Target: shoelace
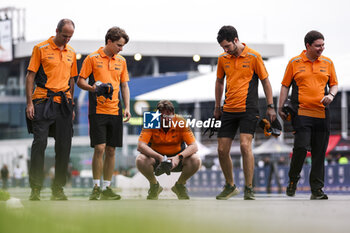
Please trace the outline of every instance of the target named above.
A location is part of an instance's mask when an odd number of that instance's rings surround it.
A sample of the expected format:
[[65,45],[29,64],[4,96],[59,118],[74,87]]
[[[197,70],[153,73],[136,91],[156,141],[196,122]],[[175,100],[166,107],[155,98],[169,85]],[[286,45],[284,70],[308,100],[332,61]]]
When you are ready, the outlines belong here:
[[230,192],[230,188],[229,190],[230,186],[226,185],[224,185],[223,188],[223,190],[220,195],[222,195]]
[[324,191],[323,193],[322,189],[319,189],[317,190],[318,194],[323,195],[324,195]]
[[95,193],[99,193],[101,191],[98,189],[94,189],[93,192]]
[[246,191],[248,193],[252,193],[253,191],[253,189],[252,188],[248,188],[247,186]]

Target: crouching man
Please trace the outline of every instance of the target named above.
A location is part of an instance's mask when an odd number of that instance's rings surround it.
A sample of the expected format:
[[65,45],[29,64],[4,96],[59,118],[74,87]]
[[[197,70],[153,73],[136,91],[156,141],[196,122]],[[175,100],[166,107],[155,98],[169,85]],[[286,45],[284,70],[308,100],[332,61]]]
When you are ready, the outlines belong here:
[[138,150],[140,153],[136,159],[136,165],[139,171],[147,178],[150,183],[147,199],[152,200],[157,200],[159,195],[163,189],[158,182],[155,175],[159,175],[165,172],[169,175],[169,172],[181,172],[179,179],[171,189],[176,194],[179,199],[189,199],[189,197],[185,185],[187,180],[197,172],[201,165],[201,161],[199,157],[196,153],[198,149],[194,136],[190,128],[186,127],[186,121],[181,117],[175,115],[175,110],[173,104],[167,100],[161,100],[157,105],[157,111],[154,115],[154,118],[160,116],[160,128],[150,129],[144,128],[140,135],[138,145]]

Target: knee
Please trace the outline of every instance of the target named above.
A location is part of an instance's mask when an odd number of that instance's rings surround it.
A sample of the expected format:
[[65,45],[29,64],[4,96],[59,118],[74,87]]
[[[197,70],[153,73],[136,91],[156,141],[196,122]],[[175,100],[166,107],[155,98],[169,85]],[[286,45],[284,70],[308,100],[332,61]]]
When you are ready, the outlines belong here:
[[115,148],[113,147],[106,146],[108,147],[105,148],[106,156],[110,157],[114,157],[115,155]]
[[103,144],[99,144],[101,145],[95,145],[94,149],[95,151],[95,155],[102,156],[103,156],[103,155],[105,151],[105,145]]
[[193,158],[193,163],[197,169],[198,168],[200,167],[202,162],[201,161],[200,157],[196,154],[192,156]]
[[142,154],[139,154],[136,159],[135,164],[136,162],[136,166],[139,170],[146,166],[151,166],[152,164],[152,159]]
[[47,137],[35,137],[33,141],[33,145],[46,148],[47,144]]
[[240,145],[240,147],[242,155],[246,155],[250,153],[252,150],[251,143],[247,142],[241,142]]
[[196,167],[198,167],[199,168],[201,164],[201,160],[200,157],[196,154],[194,154],[188,157],[183,160],[183,165],[191,164],[191,166]]
[[135,161],[137,169],[138,167],[139,169],[140,165],[141,167],[144,162],[144,160],[141,155],[138,155]]
[[221,145],[222,146],[218,146],[218,154],[219,158],[227,157],[228,156],[230,151],[229,148],[226,147]]
[[194,167],[197,171],[201,166],[202,162],[200,158],[199,159],[199,155],[198,157],[194,158],[193,162],[194,166]]

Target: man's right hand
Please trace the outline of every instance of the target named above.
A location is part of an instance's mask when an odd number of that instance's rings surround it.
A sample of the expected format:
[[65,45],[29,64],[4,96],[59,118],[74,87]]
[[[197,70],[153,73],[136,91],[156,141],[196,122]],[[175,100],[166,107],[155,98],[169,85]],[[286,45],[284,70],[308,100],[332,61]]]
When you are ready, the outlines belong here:
[[162,173],[167,173],[165,174],[170,175],[172,167],[172,162],[171,160],[166,157],[168,156],[164,156],[164,157],[161,162],[156,168],[155,171],[155,175],[158,176],[164,174]]
[[282,109],[284,108],[280,107],[278,109],[278,113],[283,120],[286,120],[287,119],[287,115],[285,113],[285,111],[284,113]]
[[32,102],[31,104],[27,104],[26,111],[26,117],[27,115],[28,119],[33,120],[34,118],[34,114],[35,114],[34,110],[34,106]]
[[96,92],[96,83],[95,83],[91,86],[92,88],[91,92]]
[[214,116],[216,120],[220,120],[222,113],[221,108],[219,107],[215,107],[214,112]]
[[291,118],[296,115],[297,115],[297,110],[294,109],[292,104],[289,98],[283,103],[283,107],[281,108],[279,108],[279,113],[283,120],[291,121]]

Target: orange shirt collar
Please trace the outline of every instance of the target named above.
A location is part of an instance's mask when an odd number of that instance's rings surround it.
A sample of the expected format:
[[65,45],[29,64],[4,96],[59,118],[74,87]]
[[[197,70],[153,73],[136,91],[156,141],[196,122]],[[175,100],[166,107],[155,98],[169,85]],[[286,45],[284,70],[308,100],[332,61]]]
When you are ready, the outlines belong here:
[[[54,36],[51,36],[48,40],[49,43],[53,50],[54,49],[58,49],[59,51],[59,49],[56,44],[55,44],[53,40]],[[64,50],[68,49],[67,48],[67,45],[65,45]]]
[[247,56],[248,50],[248,48],[245,43],[241,43],[245,46],[240,56],[244,57]]
[[[98,51],[102,58],[103,57],[108,57],[103,50],[104,48],[105,47],[100,47]],[[115,60],[117,56],[116,54],[111,58]]]
[[[241,43],[245,46],[242,52],[239,57],[243,57],[247,56],[248,50],[248,48],[245,43]],[[231,58],[238,58],[236,56],[232,55],[231,55],[227,53],[227,56]]]
[[[306,50],[303,50],[301,54],[300,55],[302,59],[304,62],[308,61],[312,62],[307,58],[306,54]],[[321,61],[321,57],[322,56],[318,57],[315,61]]]

